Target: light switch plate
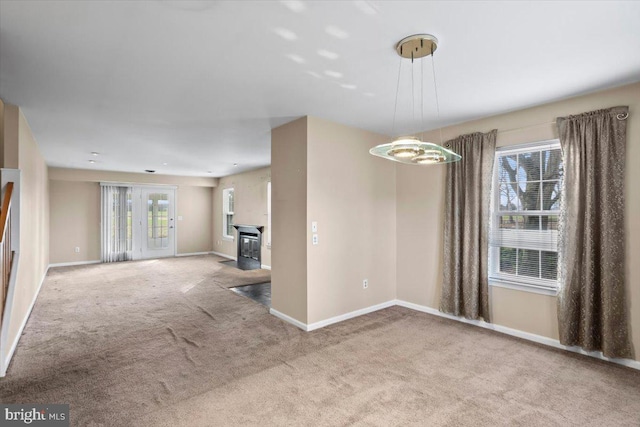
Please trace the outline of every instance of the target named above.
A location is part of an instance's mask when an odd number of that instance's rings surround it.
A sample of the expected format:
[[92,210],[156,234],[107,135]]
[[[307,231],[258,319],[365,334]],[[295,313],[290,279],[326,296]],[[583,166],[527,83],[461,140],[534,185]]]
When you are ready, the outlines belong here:
[[316,232],[318,231],[318,225],[317,221],[313,221],[311,224],[311,231],[315,233]]
[[313,234],[312,239],[312,244],[314,245],[318,245],[318,234]]

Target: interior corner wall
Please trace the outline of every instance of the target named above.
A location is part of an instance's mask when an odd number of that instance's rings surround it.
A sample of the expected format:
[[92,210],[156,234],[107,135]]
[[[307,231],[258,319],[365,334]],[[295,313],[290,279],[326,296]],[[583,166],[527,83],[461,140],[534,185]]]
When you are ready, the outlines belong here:
[[[212,192],[217,183],[216,179],[208,178],[137,174],[108,171],[56,168],[49,168],[50,218],[50,260],[51,264],[100,261],[100,182],[105,181],[143,184],[176,185],[176,216],[183,219],[177,221],[177,254],[209,252],[213,249],[212,234]],[[80,251],[76,254],[75,247],[79,247]]]
[[213,235],[214,251],[236,258],[237,250],[237,241],[223,237],[223,210],[222,205],[224,189],[234,188],[234,224],[260,225],[264,226],[261,250],[261,265],[271,266],[271,249],[267,244],[266,234],[268,230],[267,217],[267,183],[271,181],[271,167],[259,169],[220,178],[218,186],[213,191]]
[[272,245],[271,249],[272,281],[272,309],[303,323],[307,324],[307,255],[306,234],[307,212],[307,118],[303,117],[292,122],[273,129],[271,135],[272,218]]
[[[388,137],[313,117],[308,117],[307,146],[307,187],[306,210],[307,221],[305,234],[307,257],[307,295],[308,323],[311,324],[394,300],[396,296],[396,173],[394,163],[369,155],[370,147],[389,141]],[[318,245],[313,245],[312,239],[311,222],[317,222]],[[368,279],[368,289],[363,288],[363,279]]]
[[[557,138],[556,117],[571,115],[621,105],[628,105],[630,110],[627,126],[626,189],[626,276],[632,338],[637,360],[640,360],[640,263],[634,261],[634,255],[640,253],[640,193],[636,188],[640,178],[640,82],[625,86],[448,127],[442,129],[444,140],[472,132],[484,132],[498,128],[497,147]],[[397,296],[399,300],[438,309],[441,291],[443,258],[444,186],[445,167],[420,168],[404,165],[397,165]],[[492,321],[496,324],[558,340],[557,297],[497,287],[490,287],[490,302]],[[430,140],[439,141],[438,130],[425,134]]]
[[10,143],[15,151],[12,155],[17,167],[21,171],[20,194],[20,249],[14,296],[8,330],[7,341],[10,347],[3,350],[8,352],[19,337],[21,329],[29,314],[49,265],[49,209],[48,170],[44,159],[33,136],[26,119],[18,107],[8,105],[4,108],[11,113],[5,116],[5,132],[8,128],[17,130],[17,135],[10,136],[15,140],[11,141],[5,140],[5,149]]

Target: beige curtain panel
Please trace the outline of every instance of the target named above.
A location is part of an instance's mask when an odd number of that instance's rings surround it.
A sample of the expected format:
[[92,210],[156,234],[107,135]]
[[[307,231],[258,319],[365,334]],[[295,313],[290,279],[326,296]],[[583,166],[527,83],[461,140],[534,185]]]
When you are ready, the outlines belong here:
[[629,335],[627,305],[625,298],[625,212],[624,189],[627,107],[616,107],[557,119],[564,164],[564,188],[559,227],[559,279],[560,287],[558,311],[561,344],[579,346],[590,351],[602,351],[605,356],[619,358],[633,358],[633,352]]
[[487,133],[475,133],[461,136],[445,143],[445,147],[461,155],[462,161],[447,164],[446,179],[444,232],[444,261],[443,284],[440,311],[470,319],[483,319],[490,322],[488,287],[488,235],[490,196],[497,130]]

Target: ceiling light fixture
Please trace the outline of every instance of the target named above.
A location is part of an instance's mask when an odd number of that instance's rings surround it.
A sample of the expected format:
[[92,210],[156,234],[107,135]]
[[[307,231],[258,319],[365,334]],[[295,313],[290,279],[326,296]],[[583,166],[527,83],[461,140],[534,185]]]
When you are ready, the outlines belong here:
[[97,152],[91,152],[91,155],[93,156],[97,156],[100,154]]
[[[379,145],[370,149],[370,154],[391,160],[407,164],[422,165],[438,164],[459,161],[461,156],[437,144],[425,141],[415,136],[402,136],[389,143]],[[433,64],[433,54],[437,48],[438,41],[434,36],[427,34],[417,34],[402,39],[396,46],[396,50],[400,58],[411,59],[412,67],[415,60],[424,58],[431,55],[434,80],[434,87],[438,124],[440,126],[440,117],[435,74],[435,68]],[[401,59],[398,77],[398,83],[394,110],[393,127],[394,133],[400,83],[400,70],[402,63]],[[420,96],[421,102],[421,125],[424,115],[424,95],[421,84]],[[415,99],[414,94],[413,73],[412,69],[412,99]],[[442,134],[440,129],[440,144],[442,144]],[[423,72],[420,78],[424,81]]]

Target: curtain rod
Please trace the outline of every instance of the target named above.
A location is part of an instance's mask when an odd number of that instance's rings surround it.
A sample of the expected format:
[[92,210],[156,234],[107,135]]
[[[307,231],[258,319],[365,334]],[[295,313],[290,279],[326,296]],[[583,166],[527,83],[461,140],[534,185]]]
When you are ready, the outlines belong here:
[[554,121],[530,125],[521,127],[508,129],[504,130],[500,130],[498,127],[498,133],[505,133],[522,130],[531,128],[536,127],[544,126],[554,124],[556,123],[555,119]]
[[[556,123],[555,119],[554,121],[541,123],[515,128],[508,129],[504,130],[500,130],[498,127],[498,133],[506,133],[537,127],[555,124]],[[619,120],[626,120],[629,116],[628,112],[623,114],[617,114],[616,117]]]

